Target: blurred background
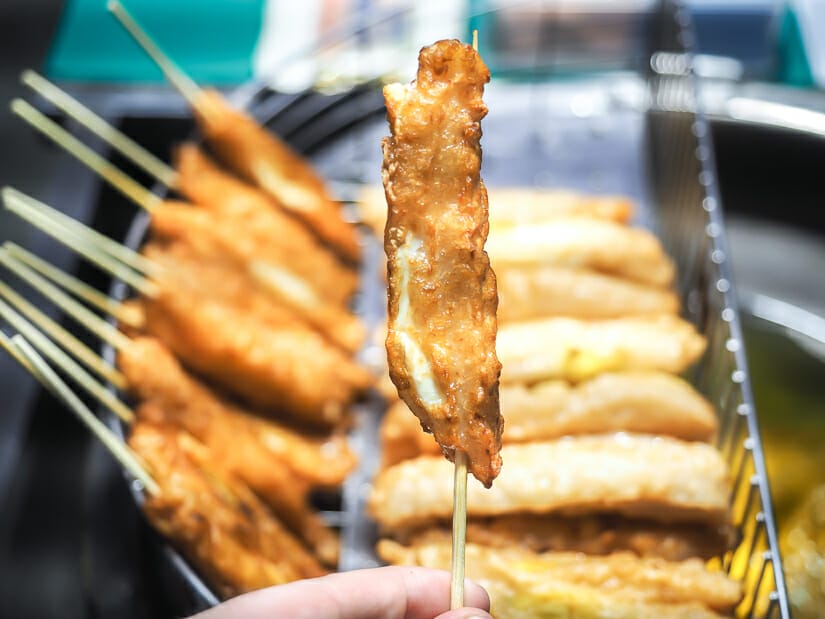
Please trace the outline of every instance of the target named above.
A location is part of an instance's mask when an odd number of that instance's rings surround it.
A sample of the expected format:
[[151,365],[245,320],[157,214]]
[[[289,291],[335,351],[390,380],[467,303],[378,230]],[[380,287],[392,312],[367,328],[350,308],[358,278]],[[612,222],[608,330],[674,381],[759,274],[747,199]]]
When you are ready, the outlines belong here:
[[[702,102],[710,117],[751,371],[783,542],[804,558],[789,532],[802,526],[825,536],[825,492],[813,493],[825,480],[825,211],[825,3],[814,0],[694,0],[687,3],[695,21],[697,69],[703,80]],[[314,86],[331,92],[411,64],[421,43],[448,36],[466,37],[473,27],[482,31],[481,51],[497,78],[519,82],[542,79],[574,79],[577,73],[619,68],[644,57],[637,33],[654,3],[642,0],[538,2],[479,0],[408,3],[364,0],[316,0],[299,3],[258,0],[141,0],[130,5],[168,53],[198,82],[233,91],[241,102],[253,83],[291,92]],[[0,370],[0,617],[65,617],[112,616],[113,600],[131,600],[134,616],[165,616],[163,598],[135,564],[123,569],[140,539],[122,541],[135,512],[118,509],[124,490],[95,484],[96,461],[103,458],[80,427],[3,355]],[[171,141],[187,136],[192,127],[184,101],[164,83],[158,70],[106,12],[104,0],[3,0],[0,4],[0,103],[25,94],[18,75],[30,67],[58,82],[165,158]],[[119,238],[135,212],[127,208],[97,209],[99,203],[117,201],[82,166],[39,138],[18,119],[0,109],[0,183],[14,185]],[[13,240],[94,282],[99,274],[73,263],[69,254],[0,210],[0,240]],[[578,99],[581,114],[599,116],[592,101]],[[617,67],[605,66],[603,59],[613,53]],[[559,62],[561,47],[573,54]],[[825,616],[825,606],[813,614],[800,616]]]

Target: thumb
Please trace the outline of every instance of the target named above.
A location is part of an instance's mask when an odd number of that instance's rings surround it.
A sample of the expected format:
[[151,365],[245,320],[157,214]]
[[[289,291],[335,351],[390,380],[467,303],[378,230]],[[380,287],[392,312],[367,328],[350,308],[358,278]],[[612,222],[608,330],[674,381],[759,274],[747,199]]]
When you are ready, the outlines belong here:
[[477,608],[466,607],[463,608],[451,610],[435,617],[434,619],[493,619],[489,613]]

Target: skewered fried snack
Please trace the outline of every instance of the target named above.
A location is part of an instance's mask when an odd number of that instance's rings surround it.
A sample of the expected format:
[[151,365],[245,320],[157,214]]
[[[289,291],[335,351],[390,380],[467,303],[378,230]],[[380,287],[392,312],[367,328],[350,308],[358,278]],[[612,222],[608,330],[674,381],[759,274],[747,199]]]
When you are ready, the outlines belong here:
[[271,412],[285,413],[304,423],[328,426],[343,422],[346,407],[355,397],[368,388],[372,381],[370,374],[308,327],[294,326],[277,329],[255,320],[233,307],[184,290],[164,290],[155,298],[142,300],[147,332],[164,342],[185,364],[230,392]]
[[[715,448],[703,443],[689,443],[670,438],[618,433],[610,435],[568,437],[554,441],[504,445],[501,456],[509,462],[492,489],[484,492],[480,484],[471,483],[468,488],[468,515],[488,516],[518,513],[614,513],[666,522],[697,522],[714,525],[728,522],[728,477],[726,464]],[[437,457],[423,456],[397,464],[377,475],[368,505],[371,515],[387,530],[412,526],[450,516],[452,504],[452,490],[449,475],[449,465]]]
[[298,222],[282,212],[268,195],[222,170],[194,144],[185,143],[176,148],[175,160],[178,173],[178,189],[191,200],[220,216],[223,225],[236,223],[243,228],[243,239],[238,239],[232,245],[239,258],[248,261],[264,259],[289,271],[310,285],[319,298],[345,305],[357,287],[357,275],[355,271],[340,264],[332,253]]
[[[501,412],[507,422],[503,435],[504,443],[552,439],[567,435],[592,434],[620,431],[669,436],[686,440],[709,441],[717,430],[718,420],[711,405],[683,379],[665,373],[649,372],[625,372],[621,373],[604,373],[582,383],[571,385],[563,381],[549,381],[530,386],[519,384],[503,385],[500,390]],[[398,401],[387,412],[381,424],[382,462],[387,466],[418,455],[438,453],[438,448],[430,436],[422,432],[419,423],[410,416],[404,403]]]
[[265,263],[281,269],[298,282],[303,283],[307,289],[304,295],[316,298],[318,304],[325,303],[345,307],[357,287],[357,277],[355,273],[328,259],[318,260],[318,253],[306,263],[313,266],[313,275],[307,276],[304,268],[298,276],[292,275],[292,268],[299,263],[301,257],[310,255],[308,251],[285,251],[275,237],[258,234],[245,218],[234,219],[183,203],[166,201],[153,211],[151,226],[152,233],[163,239],[182,239],[203,254],[221,256],[228,262],[237,265],[237,269],[246,270],[256,263]]
[[[256,484],[243,471],[270,467],[268,463],[277,459],[288,468],[293,476],[304,480],[314,487],[340,485],[356,465],[356,457],[347,445],[344,437],[339,435],[319,438],[311,438],[272,421],[255,416],[232,404],[186,373],[167,348],[154,338],[138,337],[118,357],[118,365],[126,377],[131,389],[141,400],[157,403],[162,409],[166,419],[182,427],[210,448],[221,460],[238,463],[230,467],[255,490]],[[233,437],[228,443],[225,437]]]
[[417,79],[408,87],[393,83],[384,89],[391,135],[382,141],[384,160],[382,172],[389,210],[384,246],[388,258],[389,312],[387,347],[390,375],[400,395],[428,431],[432,431],[447,458],[454,460],[456,451],[467,454],[469,471],[488,488],[499,471],[502,423],[498,403],[498,380],[501,367],[495,353],[497,295],[494,276],[483,248],[488,228],[486,191],[480,177],[480,120],[488,113],[481,96],[490,73],[473,48],[454,40],[439,42],[420,51]]
[[[628,199],[621,197],[594,195],[587,195],[565,190],[511,187],[488,187],[488,194],[490,207],[489,220],[491,234],[495,234],[497,229],[521,225],[528,225],[550,221],[559,218],[578,217],[610,220],[626,224],[633,212],[633,205]],[[358,208],[362,219],[373,231],[379,237],[383,236],[387,218],[387,207],[385,194],[382,186],[368,185],[361,189],[358,196]]]
[[541,265],[521,267],[498,266],[495,262],[499,295],[498,319],[502,323],[556,316],[564,316],[585,319],[598,319],[637,315],[674,314],[678,312],[678,299],[672,291],[582,269]]
[[502,383],[525,382],[530,383],[550,379],[583,380],[605,371],[650,370],[678,373],[684,370],[704,352],[705,341],[692,324],[673,315],[627,317],[597,321],[587,321],[565,318],[555,318],[502,325],[497,340],[497,352],[503,366]]
[[487,246],[487,250],[494,265],[503,267],[508,265],[517,266],[548,265],[587,268],[654,286],[667,286],[673,281],[674,265],[663,249],[658,239],[650,231],[625,226],[611,221],[579,218],[567,218],[541,224],[519,226],[500,230],[490,236]]
[[[467,575],[490,592],[493,614],[500,619],[526,619],[563,616],[573,619],[658,619],[664,618],[715,619],[730,612],[741,598],[741,586],[722,572],[710,572],[699,559],[677,562],[639,558],[626,552],[602,557],[591,557],[578,553],[534,553],[518,549],[495,549],[467,543]],[[405,547],[387,539],[378,544],[379,555],[388,562],[397,565],[413,565],[444,569],[450,565],[450,543],[431,543]]]
[[[471,518],[467,525],[467,541],[478,545],[496,548],[520,548],[534,552],[580,552],[590,555],[605,555],[617,552],[630,552],[641,557],[680,561],[692,558],[710,559],[731,549],[734,539],[734,532],[731,526],[707,527],[694,524],[665,524],[647,520],[632,519],[611,515],[596,515],[569,517],[546,515],[515,514],[488,518]],[[398,530],[392,532],[392,538],[405,545],[416,545],[423,543],[445,542],[450,540],[446,522],[422,529]]]
[[159,494],[146,496],[144,510],[152,525],[170,539],[199,569],[224,597],[302,578],[322,575],[324,570],[281,525],[242,483],[216,470],[209,462],[209,451],[191,437],[173,427],[138,422],[133,428],[128,443],[146,463],[161,489]]
[[286,144],[267,131],[248,115],[231,107],[217,91],[201,91],[199,104],[194,107],[195,118],[209,145],[216,151],[223,162],[241,176],[254,183],[266,192],[286,210],[305,223],[320,239],[328,244],[347,260],[357,262],[361,256],[355,228],[342,219],[339,204],[331,198],[322,179],[309,164]]
[[242,268],[238,268],[215,251],[204,252],[205,248],[197,241],[194,247],[186,241],[173,241],[165,244],[151,243],[144,246],[142,253],[156,264],[167,267],[155,281],[158,285],[175,290],[191,290],[230,304],[248,314],[276,327],[292,325],[309,326],[324,336],[332,343],[351,353],[359,350],[364,338],[364,327],[356,316],[342,309],[312,303],[308,312],[301,311],[294,303],[282,301],[282,296],[272,292],[272,288],[264,284],[253,274]]

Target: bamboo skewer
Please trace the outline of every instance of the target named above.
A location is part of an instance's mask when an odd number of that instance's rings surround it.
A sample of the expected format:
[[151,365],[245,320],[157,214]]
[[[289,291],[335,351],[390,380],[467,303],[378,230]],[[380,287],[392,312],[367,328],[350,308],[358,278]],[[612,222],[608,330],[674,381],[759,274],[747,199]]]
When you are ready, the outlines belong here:
[[21,76],[21,81],[107,143],[135,164],[167,187],[174,188],[177,184],[178,175],[175,170],[78,101],[53,83],[31,70],[25,70]]
[[[464,451],[456,450],[454,457],[454,479],[451,570],[451,609],[456,609],[464,606],[464,590],[466,555],[467,498],[468,456]],[[478,31],[473,29],[472,38],[472,47],[477,53],[478,49]]]
[[35,369],[30,363],[28,359],[20,350],[14,342],[2,331],[0,331],[0,347],[4,349],[7,353],[25,369],[34,376]]
[[66,350],[72,354],[89,368],[110,382],[119,389],[123,389],[127,385],[124,376],[69,332],[62,328],[53,320],[0,280],[0,296],[26,316]]
[[105,426],[53,370],[49,365],[32,347],[23,337],[17,335],[11,338],[14,345],[27,360],[33,370],[33,374],[40,382],[72,411],[81,421],[104,445],[109,451],[133,477],[140,482],[149,494],[156,495],[160,494],[160,487],[146,471],[135,453],[125,445],[121,439]]
[[[96,265],[111,275],[122,280],[146,296],[153,297],[159,293],[156,285],[148,279],[120,261],[119,257],[115,257],[96,244],[92,237],[78,234],[70,228],[40,211],[31,202],[38,202],[11,188],[4,188],[2,194],[6,208]],[[78,221],[74,223],[85,229]],[[37,203],[44,207],[43,203]]]
[[116,318],[118,322],[133,328],[140,328],[143,324],[130,312],[125,310],[123,304],[115,300],[77,278],[65,272],[25,249],[11,242],[6,242],[1,246],[9,255],[37,272],[90,305]]
[[208,116],[208,105],[203,95],[203,91],[168,55],[164,53],[154,41],[138,23],[127,9],[117,0],[110,0],[107,4],[108,9],[155,63],[165,76],[194,109],[203,115]]
[[120,192],[146,210],[150,212],[162,201],[160,197],[145,188],[60,126],[22,99],[14,99],[11,104],[12,111],[33,127],[70,153],[85,165],[97,173]]
[[107,390],[66,353],[45,336],[33,325],[4,301],[0,298],[0,317],[29,340],[50,360],[69,376],[88,393],[92,395],[107,406],[124,421],[130,421],[134,419],[133,413],[114,394]]
[[10,256],[4,251],[0,250],[0,263],[66,313],[100,339],[118,349],[127,348],[131,342],[128,337],[124,335],[113,326],[83,306],[30,268]]

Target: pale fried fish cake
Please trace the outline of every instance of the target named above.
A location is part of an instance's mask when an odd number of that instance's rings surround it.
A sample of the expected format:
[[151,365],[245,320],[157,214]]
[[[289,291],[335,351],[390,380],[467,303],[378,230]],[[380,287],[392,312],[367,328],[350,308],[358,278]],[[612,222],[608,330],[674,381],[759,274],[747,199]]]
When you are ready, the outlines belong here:
[[[518,513],[617,513],[669,522],[699,522],[720,525],[728,520],[729,477],[726,464],[715,447],[701,443],[689,443],[670,438],[620,434],[568,437],[554,441],[504,445],[501,456],[508,461],[492,490],[484,491],[481,485],[471,481],[468,485],[468,515],[487,516]],[[448,517],[452,509],[452,483],[449,464],[437,457],[422,456],[398,464],[377,474],[368,504],[370,513],[383,528],[391,529]]]
[[[600,557],[593,557],[577,553],[534,553],[519,549],[496,549],[468,543],[466,547],[467,576],[485,587],[491,595],[491,612],[500,619],[538,619],[557,616],[574,619],[718,619],[721,613],[729,613],[741,598],[741,585],[722,572],[708,571],[701,560],[670,562],[660,559],[640,558],[626,552]],[[448,541],[425,543],[408,547],[383,539],[378,545],[379,556],[390,564],[423,566],[438,569],[450,569],[451,549]]]
[[494,262],[497,277],[499,296],[498,320],[502,323],[556,316],[563,316],[586,319],[597,319],[639,315],[674,314],[678,311],[679,304],[677,296],[669,290],[583,269],[542,265],[533,265],[521,267],[498,265]]
[[517,226],[501,230],[490,236],[487,246],[487,250],[495,266],[515,266],[548,265],[587,268],[655,286],[667,286],[672,282],[675,271],[673,263],[664,250],[659,240],[647,230],[625,226],[612,221],[580,218],[567,218],[539,224]]
[[[657,372],[603,373],[589,380],[573,385],[563,381],[548,381],[530,386],[521,384],[503,385],[500,390],[501,411],[506,423],[503,435],[504,444],[557,438],[567,435],[604,433],[618,431],[668,436],[689,440],[709,441],[717,431],[718,421],[712,406],[688,383],[679,377]],[[430,436],[424,433],[403,402],[397,402],[390,407],[381,423],[382,461],[385,467],[422,454],[438,453],[437,446]]]
[[[626,223],[633,214],[633,204],[629,199],[616,196],[588,195],[566,190],[519,187],[497,187],[488,188],[490,208],[489,221],[492,235],[500,228],[541,223],[560,218],[577,217],[603,219]],[[359,192],[357,205],[363,222],[369,226],[378,237],[383,236],[387,215],[387,206],[383,187],[375,185],[365,185]]]
[[497,336],[497,352],[502,365],[502,383],[526,382],[531,383],[550,379],[583,380],[605,371],[650,370],[678,373],[684,370],[704,352],[705,340],[689,322],[672,315],[659,315],[646,317],[629,317],[591,321],[557,317],[502,325]]

